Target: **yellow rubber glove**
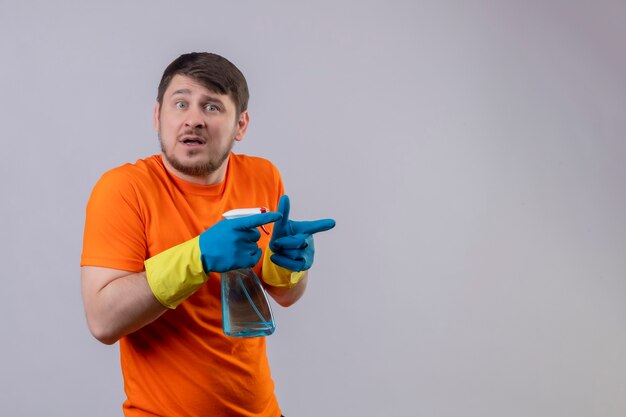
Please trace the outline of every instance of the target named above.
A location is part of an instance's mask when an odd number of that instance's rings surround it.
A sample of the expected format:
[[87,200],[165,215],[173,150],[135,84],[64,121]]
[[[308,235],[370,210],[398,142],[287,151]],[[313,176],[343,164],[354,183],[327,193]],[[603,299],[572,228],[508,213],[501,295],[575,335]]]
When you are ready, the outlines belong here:
[[281,287],[292,288],[298,284],[300,280],[304,277],[306,271],[292,271],[277,265],[270,260],[273,253],[269,247],[268,247],[264,255],[262,273],[263,281],[272,286],[277,287]]
[[183,301],[197,290],[209,278],[203,268],[199,243],[199,236],[160,253],[144,262],[148,283],[153,293],[159,302],[170,309],[174,309]]

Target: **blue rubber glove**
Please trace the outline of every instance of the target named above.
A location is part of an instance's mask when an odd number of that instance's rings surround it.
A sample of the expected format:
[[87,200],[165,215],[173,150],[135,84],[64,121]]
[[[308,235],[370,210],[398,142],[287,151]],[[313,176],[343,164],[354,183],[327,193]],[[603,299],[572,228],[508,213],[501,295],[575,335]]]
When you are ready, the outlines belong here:
[[335,225],[334,219],[326,219],[311,221],[297,221],[289,220],[290,204],[287,194],[280,197],[278,212],[282,214],[282,218],[275,222],[272,235],[269,246],[273,253],[270,258],[273,263],[279,266],[292,271],[302,271],[307,270],[312,266],[314,259],[314,245],[313,234],[332,229]]
[[252,267],[258,263],[263,251],[258,247],[257,242],[260,238],[260,233],[256,228],[262,225],[280,220],[282,216],[280,212],[268,212],[249,216],[227,220],[222,220],[208,229],[199,236],[199,242],[202,265],[205,272],[224,272],[236,269]]

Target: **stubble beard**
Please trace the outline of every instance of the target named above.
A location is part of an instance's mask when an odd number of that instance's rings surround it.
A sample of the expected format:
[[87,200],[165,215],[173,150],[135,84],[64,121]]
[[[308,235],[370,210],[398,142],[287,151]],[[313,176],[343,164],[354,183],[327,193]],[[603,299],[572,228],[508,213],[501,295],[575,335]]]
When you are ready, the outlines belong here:
[[[186,163],[181,161],[171,152],[165,147],[159,131],[158,136],[162,153],[162,154],[170,165],[179,172],[186,175],[198,177],[205,177],[217,171],[228,157],[234,145],[234,141],[230,143],[229,147],[219,154],[214,153],[210,153],[208,158],[199,160],[193,163]],[[191,149],[187,151],[187,156],[193,156],[202,152],[201,150],[195,150]]]

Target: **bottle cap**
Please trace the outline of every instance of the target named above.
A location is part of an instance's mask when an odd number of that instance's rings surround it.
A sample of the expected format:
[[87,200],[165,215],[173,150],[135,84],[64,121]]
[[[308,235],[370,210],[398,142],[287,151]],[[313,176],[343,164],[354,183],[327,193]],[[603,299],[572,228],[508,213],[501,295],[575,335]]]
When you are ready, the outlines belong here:
[[248,208],[234,209],[223,213],[223,217],[227,219],[232,219],[258,214],[267,212],[267,208],[263,207],[259,208]]

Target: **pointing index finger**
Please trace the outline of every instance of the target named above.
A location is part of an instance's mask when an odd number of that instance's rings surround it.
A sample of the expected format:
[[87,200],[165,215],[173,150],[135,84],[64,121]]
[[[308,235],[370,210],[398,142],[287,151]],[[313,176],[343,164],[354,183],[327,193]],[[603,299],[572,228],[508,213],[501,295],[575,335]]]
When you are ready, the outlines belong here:
[[255,228],[270,223],[278,221],[282,218],[282,214],[279,212],[267,212],[265,213],[257,214],[244,217],[236,218],[228,221],[235,223],[234,228],[238,230],[242,230]]
[[294,231],[296,233],[301,233],[312,234],[329,230],[335,227],[336,222],[332,219],[319,219],[321,220],[292,222]]

